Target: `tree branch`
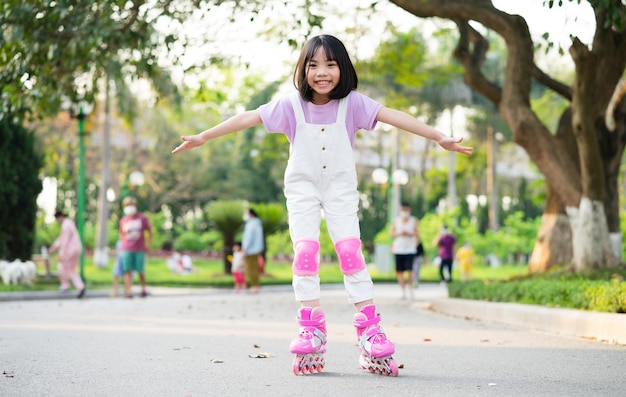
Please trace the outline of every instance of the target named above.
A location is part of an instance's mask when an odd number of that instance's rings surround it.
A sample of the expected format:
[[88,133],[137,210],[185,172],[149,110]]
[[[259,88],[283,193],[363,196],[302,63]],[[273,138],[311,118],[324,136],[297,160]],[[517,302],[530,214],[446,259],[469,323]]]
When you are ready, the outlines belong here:
[[566,99],[570,101],[572,100],[572,91],[571,87],[552,78],[544,72],[535,64],[532,72],[532,76],[539,82],[548,88],[552,90],[560,95]]
[[[468,22],[463,20],[455,20],[459,30],[460,38],[457,46],[454,51],[454,55],[464,67],[465,71],[464,78],[465,83],[483,95],[498,107],[501,97],[501,87],[494,83],[488,80],[482,72],[481,68],[485,60],[489,45],[488,41],[474,29],[470,26]],[[473,45],[470,49],[470,41]]]

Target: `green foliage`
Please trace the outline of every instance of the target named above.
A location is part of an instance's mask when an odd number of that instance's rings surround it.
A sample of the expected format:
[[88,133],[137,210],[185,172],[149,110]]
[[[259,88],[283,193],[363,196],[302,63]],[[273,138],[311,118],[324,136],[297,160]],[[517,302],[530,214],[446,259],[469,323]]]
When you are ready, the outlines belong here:
[[197,253],[209,250],[215,240],[215,233],[208,233],[199,234],[196,232],[188,231],[183,233],[177,237],[174,243],[174,249],[177,251],[188,251]]
[[234,236],[238,229],[240,229],[244,223],[242,217],[244,210],[244,206],[242,202],[237,200],[232,200],[228,201],[214,201],[207,204],[204,208],[208,218],[218,231],[224,235]]
[[270,235],[266,236],[266,254],[268,258],[283,258],[289,256],[293,254],[293,249],[289,231],[290,230],[284,229]]
[[262,223],[263,227],[264,235],[268,236],[277,232],[286,227],[287,215],[286,209],[283,204],[275,203],[262,203],[250,205],[256,211],[258,216]]
[[626,269],[622,268],[613,273],[600,272],[587,278],[565,272],[541,275],[530,275],[504,280],[476,280],[468,282],[456,282],[449,285],[449,296],[457,298],[542,305],[551,307],[572,308],[594,311],[617,313],[626,313],[626,283],[623,279],[626,275]]
[[42,164],[42,158],[35,148],[33,133],[5,118],[0,120],[0,226],[0,258],[28,260],[33,252],[35,241],[35,225],[37,213],[37,195],[43,190],[39,174]]
[[[170,241],[171,237],[165,227],[167,220],[163,212],[151,213],[153,212],[143,212],[149,220],[152,228],[153,236],[152,245],[151,249],[159,249],[163,248],[166,244],[166,242]],[[109,229],[109,241],[111,242],[112,233],[111,235],[111,229]],[[113,235],[118,236],[118,227]],[[118,239],[116,237],[115,241]]]
[[3,66],[0,70],[0,84],[2,91],[0,119],[10,110],[14,116],[22,117],[28,114],[50,114],[58,110],[63,99],[69,97],[74,104],[80,97],[92,101],[98,86],[97,81],[102,75],[119,76],[126,73],[136,77],[150,77],[159,92],[170,95],[174,89],[158,64],[159,57],[176,41],[179,49],[186,46],[184,34],[177,36],[173,33],[158,34],[156,27],[158,21],[182,21],[192,12],[195,1],[178,2],[174,8],[169,1],[156,0],[147,8],[131,2],[118,2],[105,0],[76,2],[29,0],[8,0],[0,3],[0,23],[3,33],[0,51]]
[[44,216],[37,217],[35,228],[35,235],[34,252],[40,252],[42,247],[50,247],[53,243],[60,232],[60,226],[56,221],[48,225],[44,224]]
[[569,103],[556,93],[550,90],[545,90],[540,97],[531,99],[531,107],[539,118],[550,131],[556,131],[560,117],[569,105]]

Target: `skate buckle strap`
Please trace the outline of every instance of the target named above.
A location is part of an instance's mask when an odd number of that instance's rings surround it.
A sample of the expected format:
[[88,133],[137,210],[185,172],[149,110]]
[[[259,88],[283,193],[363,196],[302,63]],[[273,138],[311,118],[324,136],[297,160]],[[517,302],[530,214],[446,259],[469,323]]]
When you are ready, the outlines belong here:
[[378,314],[373,317],[369,319],[366,320],[356,319],[353,321],[353,325],[358,328],[365,328],[372,325],[376,325],[380,323],[381,319],[381,318],[380,314]]
[[316,317],[318,318],[308,320],[306,319],[297,319],[298,325],[305,327],[310,326],[315,327],[319,326],[323,324],[325,320],[325,317],[320,317],[322,318]]
[[383,340],[386,339],[386,335],[381,327],[373,327],[362,333],[360,338],[360,342],[361,346],[371,339],[372,338],[378,336],[382,338]]
[[324,345],[326,341],[326,334],[325,334],[321,331],[318,329],[316,327],[313,333],[317,338],[319,338],[322,343],[322,345]]

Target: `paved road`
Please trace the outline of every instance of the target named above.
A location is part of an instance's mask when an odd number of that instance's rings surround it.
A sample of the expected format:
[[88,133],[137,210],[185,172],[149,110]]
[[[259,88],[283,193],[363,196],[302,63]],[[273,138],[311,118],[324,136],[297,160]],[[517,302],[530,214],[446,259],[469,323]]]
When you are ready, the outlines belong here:
[[[400,301],[397,286],[383,285],[375,289],[386,332],[397,345],[396,360],[402,367],[398,378],[365,374],[358,366],[356,340],[351,322],[352,311],[341,288],[328,287],[322,292],[329,336],[326,371],[322,374],[296,377],[291,372],[292,355],[288,351],[288,344],[298,330],[294,320],[297,306],[288,287],[265,288],[260,295],[234,295],[228,290],[206,290],[193,294],[170,294],[153,288],[153,295],[145,299],[97,298],[92,295],[83,300],[0,301],[0,396],[134,396],[345,396],[551,396],[626,396],[626,347],[582,339],[543,334],[520,327],[489,324],[437,314],[427,309],[430,300],[446,294],[439,286],[422,286],[414,302]],[[263,353],[270,353],[270,358],[253,358]]]

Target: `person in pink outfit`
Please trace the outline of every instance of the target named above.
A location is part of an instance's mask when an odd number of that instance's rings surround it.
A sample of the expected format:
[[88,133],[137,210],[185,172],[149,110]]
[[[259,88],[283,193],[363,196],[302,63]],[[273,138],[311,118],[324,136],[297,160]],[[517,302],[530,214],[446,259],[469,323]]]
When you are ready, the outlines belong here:
[[357,91],[358,80],[355,69],[343,43],[332,35],[319,35],[308,40],[301,52],[293,74],[294,91],[288,95],[278,97],[259,107],[236,115],[198,134],[182,136],[182,143],[171,152],[176,153],[195,148],[224,135],[248,129],[262,124],[268,132],[284,134],[289,142],[289,158],[284,176],[284,187],[290,232],[294,253],[292,268],[295,299],[300,302],[297,319],[300,328],[297,337],[290,343],[290,351],[296,355],[292,365],[293,374],[300,375],[322,372],[325,366],[326,336],[326,318],[322,309],[319,271],[320,261],[320,227],[323,210],[327,228],[338,258],[349,303],[353,305],[356,312],[353,318],[360,352],[359,363],[362,369],[373,373],[398,376],[398,367],[392,357],[395,350],[393,343],[387,339],[380,325],[380,315],[374,303],[373,283],[362,254],[358,213],[359,203],[358,181],[353,150],[358,129],[373,130],[379,121],[436,142],[445,149],[467,154],[472,153],[472,148],[459,145],[461,138],[453,138],[421,122],[413,116],[387,107]]
[[61,291],[65,292],[70,290],[70,284],[68,278],[71,280],[74,286],[79,291],[77,298],[82,298],[86,292],[85,284],[77,272],[78,264],[82,250],[82,243],[75,224],[61,211],[55,212],[55,219],[61,226],[61,233],[49,249],[49,254],[58,250],[58,272]]

